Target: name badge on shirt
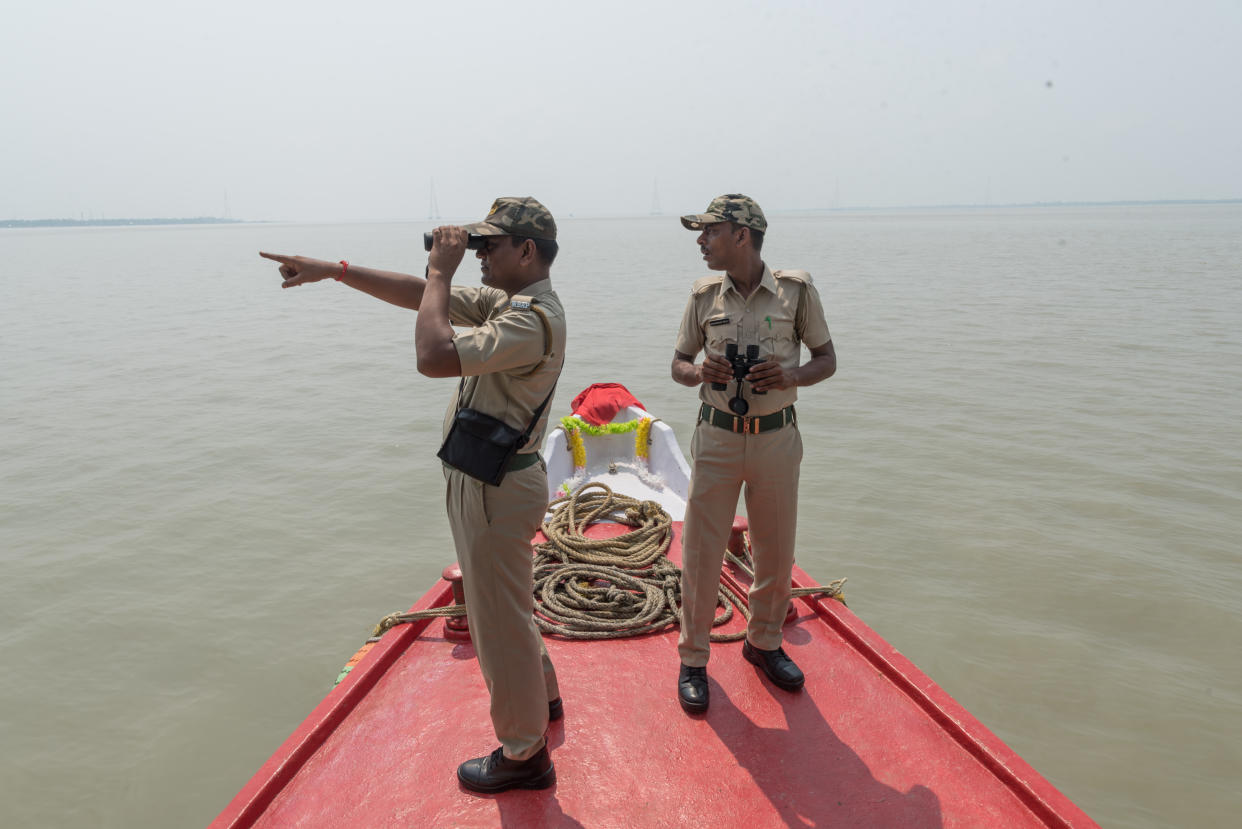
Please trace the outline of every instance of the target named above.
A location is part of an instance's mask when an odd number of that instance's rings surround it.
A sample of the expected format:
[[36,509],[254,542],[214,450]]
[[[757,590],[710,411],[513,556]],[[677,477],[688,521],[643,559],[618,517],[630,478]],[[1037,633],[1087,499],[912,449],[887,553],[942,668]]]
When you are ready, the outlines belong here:
[[727,324],[731,321],[729,317],[722,317],[714,319],[708,320],[708,326],[718,326]]

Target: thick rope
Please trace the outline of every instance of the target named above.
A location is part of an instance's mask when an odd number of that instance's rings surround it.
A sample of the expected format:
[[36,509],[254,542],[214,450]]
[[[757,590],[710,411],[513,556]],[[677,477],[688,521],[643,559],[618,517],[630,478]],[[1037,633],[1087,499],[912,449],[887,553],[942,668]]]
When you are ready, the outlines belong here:
[[395,626],[427,618],[465,616],[467,611],[465,604],[453,604],[419,611],[395,612],[381,619],[374,629],[372,637],[366,641],[376,641],[388,630]]
[[[672,519],[657,503],[615,494],[607,485],[594,481],[552,501],[542,529],[547,541],[535,546],[535,622],[543,632],[573,639],[607,639],[641,635],[678,625],[681,617],[681,570],[666,557],[672,538]],[[736,609],[747,620],[750,613],[740,596],[722,585],[717,604],[725,610],[714,619],[713,626],[727,625]],[[585,533],[591,523],[608,520],[634,529],[610,538],[588,538]],[[744,630],[732,634],[712,633],[712,641],[736,641],[744,637]]]
[[[834,599],[847,606],[844,596],[844,586],[848,579],[843,577],[824,585],[814,587],[798,588],[791,589],[791,598],[819,595]],[[747,574],[753,582],[754,576],[754,569],[749,534],[745,531],[742,535],[742,552],[740,557],[727,549],[725,555],[726,561],[730,562]]]
[[[535,622],[543,632],[567,638],[584,639],[624,638],[667,629],[681,623],[681,570],[666,557],[672,538],[672,519],[657,503],[619,495],[604,484],[592,481],[551,501],[542,529],[547,541],[536,546],[534,564]],[[393,626],[428,618],[466,615],[465,605],[454,605],[390,614],[380,621],[368,642],[374,642]],[[729,585],[720,584],[714,628],[731,622],[735,608],[747,622],[751,616],[742,596]],[[847,579],[841,578],[822,586],[792,589],[791,597],[823,595],[845,603],[842,590]],[[612,521],[634,529],[609,538],[588,538],[584,532],[592,522]],[[726,551],[725,558],[754,579],[749,534],[743,534],[742,556]],[[745,630],[729,634],[711,633],[711,642],[739,641],[745,637]]]

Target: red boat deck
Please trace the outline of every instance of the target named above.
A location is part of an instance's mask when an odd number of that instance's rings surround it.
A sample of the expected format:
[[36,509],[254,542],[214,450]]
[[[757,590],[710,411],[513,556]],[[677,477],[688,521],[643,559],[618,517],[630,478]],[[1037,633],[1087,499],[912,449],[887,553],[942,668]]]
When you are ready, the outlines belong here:
[[[649,826],[1052,827],[1096,827],[1094,822],[838,601],[797,599],[798,618],[786,627],[785,649],[808,675],[804,692],[791,694],[774,687],[741,657],[739,642],[714,645],[710,669],[711,707],[705,716],[688,717],[676,701],[677,632],[606,641],[546,640],[560,683],[566,716],[548,729],[558,783],[548,790],[479,795],[460,789],[454,773],[459,762],[494,750],[486,693],[471,644],[445,639],[443,620],[429,620],[393,628],[330,694],[218,817],[212,827],[645,827]],[[451,593],[446,583],[429,591],[413,609],[451,604]],[[795,587],[816,584],[795,567]],[[679,561],[680,523],[669,557]],[[608,524],[591,530],[606,535]]]

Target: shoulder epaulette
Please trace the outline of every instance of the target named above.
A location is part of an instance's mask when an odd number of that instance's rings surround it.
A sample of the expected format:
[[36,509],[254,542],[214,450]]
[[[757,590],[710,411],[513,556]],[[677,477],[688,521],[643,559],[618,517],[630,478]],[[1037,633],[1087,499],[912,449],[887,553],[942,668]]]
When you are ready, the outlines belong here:
[[789,279],[801,282],[807,284],[813,284],[813,281],[808,271],[796,269],[784,269],[773,271],[773,277],[780,279]]
[[533,375],[540,370],[553,354],[553,334],[548,317],[543,308],[538,305],[532,296],[524,295],[516,295],[511,298],[510,309],[528,311],[533,311],[542,328],[544,341],[544,354],[531,370],[519,376],[527,377]]
[[698,294],[702,293],[710,288],[717,287],[723,282],[724,275],[709,275],[700,278],[693,283],[692,290],[692,294]]

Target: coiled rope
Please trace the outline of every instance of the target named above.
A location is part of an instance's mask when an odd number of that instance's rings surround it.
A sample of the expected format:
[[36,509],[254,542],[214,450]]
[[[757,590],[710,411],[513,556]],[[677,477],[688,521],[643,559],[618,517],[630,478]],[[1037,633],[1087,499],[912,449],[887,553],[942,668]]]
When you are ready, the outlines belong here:
[[[535,622],[542,631],[567,638],[592,639],[624,638],[662,630],[677,625],[681,617],[681,570],[666,557],[672,538],[672,518],[656,503],[616,494],[604,483],[590,482],[551,501],[542,529],[547,541],[535,546],[534,568]],[[377,624],[368,642],[376,642],[391,627],[421,619],[466,615],[465,605],[454,605],[389,614]],[[713,627],[728,624],[735,610],[748,622],[750,613],[740,594],[722,582]],[[791,597],[824,595],[844,603],[843,587],[847,579],[841,578],[822,586],[792,589]],[[585,533],[591,522],[610,521],[631,527],[631,531],[607,538],[588,538]],[[742,556],[726,551],[726,559],[754,579],[749,534],[743,534]],[[728,634],[715,632],[710,635],[713,642],[739,641],[746,635],[744,630]]]
[[[666,557],[672,538],[672,519],[659,504],[616,494],[606,484],[591,482],[553,500],[542,529],[547,541],[535,546],[535,622],[543,632],[573,639],[607,639],[634,636],[665,629],[679,624],[681,570]],[[735,609],[747,620],[750,613],[739,595],[722,585],[717,606],[725,609],[712,623],[717,627],[731,621]],[[591,523],[605,520],[629,526],[632,530],[609,538],[588,538],[585,531]],[[745,636],[744,630],[732,634],[712,633],[712,641],[736,641]]]

